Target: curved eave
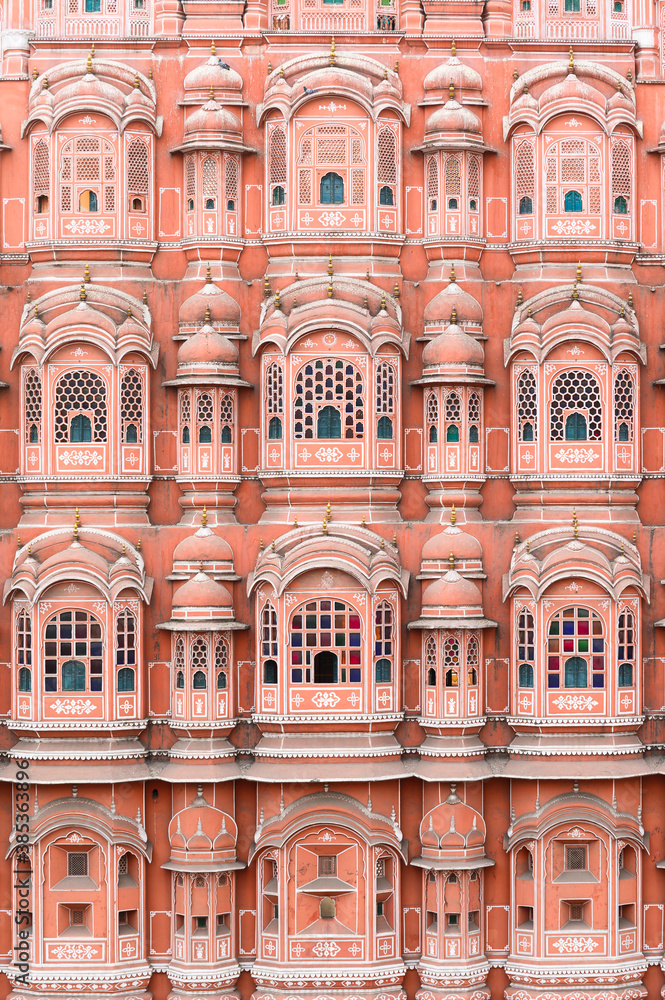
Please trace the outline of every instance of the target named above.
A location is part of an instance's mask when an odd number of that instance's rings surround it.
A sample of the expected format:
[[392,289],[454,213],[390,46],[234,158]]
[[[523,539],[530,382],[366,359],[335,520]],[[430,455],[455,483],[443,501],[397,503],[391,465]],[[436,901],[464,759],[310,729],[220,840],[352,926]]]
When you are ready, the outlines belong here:
[[237,622],[233,619],[210,618],[208,619],[197,619],[171,620],[155,625],[157,629],[174,632],[195,632],[228,631],[246,630],[250,628],[249,625]]
[[461,138],[446,138],[427,140],[422,144],[411,148],[410,152],[421,152],[425,153],[438,150],[447,151],[462,151],[477,152],[481,154],[497,154],[498,150],[485,144],[482,140],[475,141],[469,138],[459,137]]
[[190,151],[203,151],[207,150],[214,151],[221,151],[244,153],[258,153],[259,151],[253,147],[246,146],[242,143],[219,138],[219,140],[192,140],[170,149],[170,154],[182,153],[186,153]]
[[469,629],[467,630],[494,628],[499,626],[495,621],[484,618],[460,617],[462,618],[434,618],[422,617],[417,620],[407,624],[407,629]]
[[453,375],[433,374],[431,375],[425,375],[419,379],[411,381],[410,386],[429,385],[451,385],[464,384],[477,385],[489,387],[493,387],[497,384],[483,375],[474,376],[469,374],[459,375]]
[[211,386],[216,385],[254,389],[253,384],[238,378],[238,379],[221,375],[202,375],[190,375],[178,377],[162,382],[163,387]]
[[484,855],[483,856],[474,858],[444,859],[437,859],[420,856],[411,860],[410,865],[427,870],[446,871],[463,871],[487,868],[495,865],[495,861]]
[[163,870],[187,873],[212,873],[234,871],[244,869],[247,867],[246,863],[241,861],[220,861],[198,862],[183,860],[181,861],[170,859],[160,866]]

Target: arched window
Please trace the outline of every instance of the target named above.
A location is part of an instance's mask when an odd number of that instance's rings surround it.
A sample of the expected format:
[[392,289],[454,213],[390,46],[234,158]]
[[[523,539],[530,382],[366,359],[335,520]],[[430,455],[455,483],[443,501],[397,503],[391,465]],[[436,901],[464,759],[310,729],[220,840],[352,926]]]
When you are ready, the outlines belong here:
[[233,213],[236,209],[238,194],[239,160],[235,155],[224,154],[224,187],[226,210]]
[[634,682],[633,679],[633,664],[629,663],[623,663],[619,665],[618,676],[618,683],[619,687],[632,687]]
[[467,168],[467,187],[469,202],[469,212],[478,212],[480,192],[480,178],[481,162],[478,157],[469,157]]
[[50,158],[48,146],[44,139],[40,139],[35,145],[33,153],[33,179],[35,202],[35,212],[39,214],[48,211],[50,190]]
[[394,202],[394,193],[391,187],[384,185],[379,189],[379,205],[393,206]]
[[217,690],[225,690],[228,686],[229,656],[229,649],[226,640],[221,636],[217,641],[215,647],[215,685]]
[[377,425],[377,439],[393,439],[393,427],[391,419],[385,415],[379,418]]
[[461,188],[461,160],[459,154],[448,154],[445,159],[445,203],[448,210],[458,210],[460,206]]
[[204,159],[201,169],[203,205],[204,210],[213,211],[217,209],[218,187],[219,159],[215,156],[209,156]]
[[279,417],[271,417],[269,424],[269,439],[274,440],[281,440],[283,435],[282,422]]
[[614,386],[614,406],[615,436],[617,441],[632,442],[634,435],[634,382],[627,369],[620,369],[615,377]]
[[180,395],[180,414],[181,440],[183,444],[189,444],[191,439],[190,429],[191,415],[191,404],[189,392],[185,392]]
[[116,653],[117,691],[135,691],[135,667],[137,663],[137,628],[135,615],[128,609],[124,609],[116,618]]
[[272,129],[270,133],[270,173],[271,201],[272,205],[284,205],[287,179],[287,164],[286,135],[283,127],[279,126]]
[[98,210],[98,199],[97,194],[95,191],[87,189],[80,193],[78,206],[79,212],[85,212],[96,213]]
[[436,686],[437,651],[437,646],[435,636],[429,635],[426,640],[425,645],[425,657],[426,679],[427,686]]
[[[605,634],[604,623],[597,613],[587,608],[569,607],[554,615],[549,624],[547,650],[547,686],[551,689],[563,686],[603,688],[605,684]],[[563,667],[563,685],[561,675]]]
[[[309,362],[298,371],[295,381],[294,408],[294,435],[296,439],[333,438],[364,439],[364,386],[362,374],[352,363],[333,358],[328,358]],[[344,413],[343,424],[341,417]]]
[[140,139],[133,139],[127,146],[127,187],[129,202],[132,211],[145,211],[147,195],[149,194],[149,153],[147,143]]
[[618,619],[618,631],[617,658],[619,662],[618,677],[618,687],[632,687],[635,681],[637,654],[637,639],[634,615],[627,607],[620,608]]
[[183,639],[180,635],[176,641],[174,653],[174,665],[176,681],[176,689],[183,690],[185,686],[184,672],[185,668],[185,662],[184,643]]
[[[533,215],[533,205],[535,194],[535,152],[533,139],[529,139],[515,144],[515,193],[520,215]],[[523,238],[524,234],[518,231],[518,238]]]
[[551,389],[550,434],[552,440],[587,440],[587,437],[569,438],[568,433],[584,433],[584,427],[579,421],[573,421],[568,425],[568,419],[573,411],[578,412],[583,418],[588,440],[597,441],[602,440],[602,408],[599,382],[591,372],[583,370],[563,372],[554,379]]
[[432,156],[428,161],[427,173],[428,181],[428,203],[430,212],[434,212],[438,210],[439,187],[439,169],[437,156]]
[[379,187],[379,204],[390,206],[395,205],[395,198],[397,178],[397,144],[395,132],[388,126],[379,131],[377,139],[377,183]]
[[45,692],[62,691],[80,691],[101,692],[103,688],[103,645],[101,624],[94,616],[83,610],[61,611],[50,618],[45,627],[44,646],[44,688]]
[[194,156],[187,156],[185,164],[185,178],[186,200],[186,206],[188,212],[194,211],[196,200],[196,161]]
[[26,693],[30,693],[32,690],[32,671],[27,667],[21,667],[19,670],[19,692]]
[[459,679],[461,659],[460,641],[451,635],[446,635],[443,644],[443,658],[444,680],[445,687],[452,687],[457,688],[459,685]]
[[393,439],[393,427],[392,416],[395,411],[395,394],[396,376],[394,367],[387,362],[382,362],[377,366],[375,379],[376,391],[376,412],[378,417],[377,426],[377,439]]
[[613,209],[615,214],[628,215],[631,192],[632,169],[631,160],[631,149],[627,143],[618,139],[613,139],[611,149],[611,185]]
[[449,392],[445,398],[444,407],[445,439],[447,443],[458,443],[460,440],[461,418],[461,402],[458,393],[454,392]]
[[572,412],[567,415],[565,425],[565,441],[587,441],[587,424],[586,419],[580,412]]
[[518,399],[517,403],[518,417],[518,441],[523,442],[529,442],[537,440],[537,388],[535,374],[530,370],[525,370],[518,379]]
[[581,193],[575,190],[570,190],[565,193],[564,198],[564,212],[569,213],[579,213],[583,212],[583,203]]
[[480,662],[480,644],[477,636],[473,634],[467,636],[466,651],[467,683],[470,687],[478,685],[478,673]]
[[628,202],[624,196],[617,196],[614,200],[613,204],[614,206],[614,213],[624,215],[628,214]]
[[133,444],[143,443],[143,378],[136,369],[132,368],[124,372],[121,379],[120,394],[121,438],[122,443]]
[[325,598],[309,602],[297,608],[291,619],[289,635],[289,662],[292,683],[362,683],[362,643],[360,615],[352,607],[341,601]]
[[260,634],[260,653],[263,664],[263,683],[276,684],[278,680],[278,666],[277,662],[278,652],[277,623],[277,615],[274,606],[268,601],[264,606],[261,613]]
[[[107,441],[107,391],[105,383],[100,376],[93,372],[77,370],[65,373],[58,381],[55,392],[55,442],[59,443],[92,441],[101,443]],[[74,423],[77,417],[83,418]]]
[[469,443],[476,444],[479,442],[480,415],[480,397],[478,393],[474,391],[469,394],[467,403],[468,439]]
[[281,440],[283,436],[282,418],[283,414],[283,369],[276,363],[272,363],[266,368],[265,383],[266,410],[268,421],[268,438],[274,440]]
[[264,662],[263,667],[263,683],[268,684],[278,684],[278,663],[273,659],[269,659]]
[[24,400],[25,434],[26,443],[37,444],[41,442],[42,412],[42,388],[41,377],[38,370],[34,368],[26,368],[24,372]]
[[200,444],[212,444],[214,414],[212,397],[207,393],[202,393],[198,396],[197,403],[197,439]]
[[382,601],[375,610],[374,645],[374,655],[376,659],[375,668],[375,679],[377,683],[389,683],[392,679],[392,662],[394,655],[394,614],[392,606],[386,601]]
[[192,681],[192,688],[196,690],[202,690],[207,688],[208,654],[208,644],[203,638],[197,638],[192,644],[190,652],[190,666]]
[[427,411],[428,439],[429,443],[433,444],[438,442],[438,430],[439,414],[438,399],[435,393],[430,393],[427,398]]
[[221,440],[222,444],[231,444],[233,440],[234,408],[234,399],[229,393],[221,397],[220,404],[220,414]]
[[324,174],[320,181],[320,189],[319,200],[321,204],[344,204],[344,182],[342,177],[334,172],[330,171]]
[[60,159],[60,205],[62,214],[70,214],[74,211],[111,213],[116,211],[116,151],[109,140],[93,135],[82,135],[63,143]]
[[533,688],[534,684],[534,671],[532,663],[520,663],[518,670],[519,670],[518,683],[520,687],[529,688]]
[[330,897],[323,897],[320,902],[319,907],[319,914],[321,919],[334,919],[336,914],[336,909],[335,900]]

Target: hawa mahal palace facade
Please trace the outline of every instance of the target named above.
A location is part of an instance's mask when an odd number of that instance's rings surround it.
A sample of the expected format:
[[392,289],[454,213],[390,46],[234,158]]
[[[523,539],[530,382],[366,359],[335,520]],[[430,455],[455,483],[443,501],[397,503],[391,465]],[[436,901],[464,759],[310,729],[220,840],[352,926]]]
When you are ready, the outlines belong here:
[[2,0],[0,97],[0,363],[1,771],[0,996],[18,1000],[107,997],[135,1000],[649,1000],[665,995],[665,358],[665,3],[661,0]]

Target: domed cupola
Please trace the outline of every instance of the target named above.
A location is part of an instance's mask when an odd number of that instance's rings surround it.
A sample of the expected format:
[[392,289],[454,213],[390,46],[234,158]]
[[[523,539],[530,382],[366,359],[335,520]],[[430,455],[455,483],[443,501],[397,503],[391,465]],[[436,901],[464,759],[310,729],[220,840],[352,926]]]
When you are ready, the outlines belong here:
[[236,301],[213,281],[209,264],[206,270],[206,281],[204,286],[184,300],[179,311],[179,335],[197,332],[204,317],[209,325],[218,332],[235,334],[239,333],[240,309]]
[[194,104],[202,102],[213,96],[217,100],[223,99],[225,103],[240,103],[242,98],[243,81],[241,76],[216,54],[214,40],[211,45],[211,54],[207,60],[187,73],[184,79],[185,104]]
[[480,588],[470,579],[462,577],[455,567],[455,559],[451,552],[449,559],[449,569],[442,576],[425,587],[422,596],[422,613],[420,619],[409,624],[408,628],[482,628],[495,627],[496,623],[484,618]]
[[451,267],[449,284],[434,296],[424,308],[425,335],[434,335],[443,330],[445,326],[454,321],[451,317],[455,316],[455,322],[467,333],[481,333],[483,314],[482,308],[475,298],[460,286],[456,279],[454,263]]
[[239,119],[235,114],[221,106],[214,98],[212,86],[208,100],[202,107],[190,114],[185,123],[184,132],[184,142],[180,148],[183,152],[187,149],[210,148],[233,148],[244,149],[241,144],[242,125]]
[[442,531],[430,537],[423,547],[421,559],[421,572],[418,579],[427,580],[438,578],[447,571],[451,554],[454,558],[456,567],[461,576],[468,578],[484,579],[482,560],[482,547],[480,541],[470,534],[462,530],[456,523],[456,510],[453,504],[450,516],[450,524]]
[[456,45],[453,40],[451,55],[445,62],[428,73],[423,82],[425,97],[423,104],[437,104],[446,102],[449,86],[452,84],[462,103],[481,104],[482,78],[478,72],[460,61],[456,54]]
[[169,825],[169,836],[171,855],[169,861],[162,866],[167,869],[179,871],[218,871],[231,870],[245,866],[236,860],[237,825],[230,815],[210,805],[202,795],[202,786],[199,786],[198,793],[191,805],[177,813],[172,819]]
[[175,581],[187,580],[202,567],[213,580],[225,580],[232,581],[240,579],[234,570],[232,550],[228,542],[210,528],[207,523],[207,510],[204,506],[201,519],[201,526],[193,535],[189,535],[179,542],[174,551],[172,572],[167,579]]
[[475,869],[491,866],[495,863],[485,856],[486,826],[481,814],[460,799],[456,792],[456,785],[451,783],[451,790],[447,799],[429,811],[422,820],[420,827],[420,839],[422,846],[422,855],[412,862],[419,867],[431,867],[437,869],[455,868],[456,870]]
[[466,148],[482,148],[482,128],[481,121],[475,113],[457,102],[454,97],[455,91],[454,87],[451,83],[449,90],[450,94],[449,99],[443,107],[436,110],[428,118],[425,127],[425,147],[448,148],[457,148],[462,140]]

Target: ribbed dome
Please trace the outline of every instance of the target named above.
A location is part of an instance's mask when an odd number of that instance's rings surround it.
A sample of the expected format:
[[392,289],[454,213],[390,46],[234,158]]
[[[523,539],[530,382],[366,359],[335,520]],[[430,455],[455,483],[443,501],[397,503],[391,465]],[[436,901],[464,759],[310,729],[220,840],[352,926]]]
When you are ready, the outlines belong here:
[[452,784],[449,797],[430,811],[422,820],[420,830],[420,839],[423,846],[423,856],[453,859],[478,858],[485,845],[486,835],[485,823],[480,813],[459,799]]
[[426,123],[425,130],[426,134],[434,132],[457,133],[471,133],[480,135],[482,129],[480,119],[470,110],[459,104],[454,100],[450,100],[441,108],[436,110],[429,118]]
[[456,56],[451,56],[447,61],[429,72],[422,83],[426,93],[434,91],[446,91],[452,82],[456,92],[459,90],[482,91],[482,78],[478,72],[460,62]]
[[567,327],[575,329],[580,327],[593,328],[599,331],[605,336],[609,335],[610,327],[606,320],[598,314],[585,308],[578,299],[573,299],[568,307],[564,311],[554,313],[545,320],[542,325],[541,334],[544,338],[551,331]]
[[179,313],[179,325],[197,328],[203,321],[208,309],[211,324],[221,324],[238,328],[240,317],[240,308],[233,298],[211,281],[207,281],[205,285],[182,303]]
[[180,346],[177,356],[178,366],[197,364],[203,364],[238,365],[238,347],[226,337],[218,333],[210,325],[205,325]]
[[451,325],[442,333],[429,342],[423,350],[423,365],[430,366],[449,364],[482,366],[484,360],[484,349],[478,341],[468,335],[457,325]]
[[232,599],[227,589],[222,585],[213,580],[205,573],[199,572],[179,589],[173,599],[173,608],[232,608]]
[[209,561],[214,562],[233,561],[233,554],[230,545],[222,538],[207,527],[201,527],[196,533],[183,539],[175,548],[173,555],[173,561],[192,562]]
[[474,608],[481,612],[481,596],[480,591],[476,584],[472,581],[463,577],[456,570],[449,570],[444,576],[430,584],[423,593],[422,600],[423,611],[427,608]]
[[223,60],[212,54],[207,61],[190,71],[184,78],[184,91],[201,90],[208,91],[210,87],[227,91],[236,90],[242,90],[243,82],[241,76],[233,69],[223,69],[220,64]]
[[443,531],[435,535],[426,542],[422,551],[422,560],[441,562],[448,560],[452,551],[455,560],[472,560],[477,561],[482,559],[482,548],[480,542],[473,536],[463,531],[458,526],[448,525]]
[[454,310],[456,317],[456,322],[461,325],[468,323],[482,325],[483,313],[482,308],[475,298],[458,284],[456,280],[451,279],[450,283],[441,291],[431,299],[424,309],[424,319],[425,325],[431,324],[450,323]]
[[223,108],[215,100],[210,100],[187,118],[184,130],[185,137],[195,134],[204,133],[241,133],[241,127],[240,121],[233,113]]

